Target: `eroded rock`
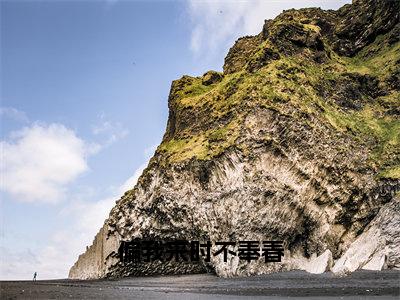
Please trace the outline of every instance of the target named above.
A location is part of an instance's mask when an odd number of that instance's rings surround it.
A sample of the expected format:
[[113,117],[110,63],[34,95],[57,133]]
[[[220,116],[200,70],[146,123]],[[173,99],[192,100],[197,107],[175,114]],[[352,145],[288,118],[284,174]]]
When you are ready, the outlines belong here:
[[332,269],[333,273],[342,274],[355,271],[360,268],[371,270],[381,270],[383,267],[400,269],[400,198],[398,197],[383,207],[375,218],[365,230],[350,246],[341,258],[337,261]]
[[[387,81],[398,69],[399,45],[393,38],[398,22],[396,1],[356,1],[335,12],[316,9],[290,10],[267,22],[259,35],[238,40],[225,58],[224,73],[208,72],[202,77],[184,76],[172,83],[168,101],[169,115],[166,133],[154,156],[134,187],[125,193],[112,210],[93,243],[71,269],[69,277],[79,279],[137,275],[193,273],[212,271],[223,277],[253,275],[295,269],[318,273],[328,271],[335,260],[333,272],[342,274],[363,268],[399,268],[399,202],[395,195],[400,190],[399,93],[395,79]],[[280,263],[266,263],[262,259],[248,262],[231,255],[225,263],[217,256],[212,256],[210,263],[191,264],[179,263],[153,263],[134,266],[121,264],[118,258],[120,242],[134,239],[167,240],[176,239],[206,241],[284,240],[285,255]],[[351,22],[354,33],[342,26]]]

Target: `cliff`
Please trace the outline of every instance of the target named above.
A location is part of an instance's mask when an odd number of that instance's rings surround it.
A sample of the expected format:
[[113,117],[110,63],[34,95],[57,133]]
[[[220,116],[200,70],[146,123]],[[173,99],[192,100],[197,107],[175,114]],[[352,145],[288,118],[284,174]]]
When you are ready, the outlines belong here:
[[[82,279],[134,275],[191,273],[212,271],[221,276],[242,276],[294,269],[302,269],[316,273],[332,270],[337,273],[351,272],[359,268],[400,268],[399,238],[400,142],[400,1],[356,0],[336,11],[314,8],[285,11],[273,20],[266,20],[260,34],[239,39],[226,55],[223,73],[209,71],[201,77],[184,76],[172,83],[168,100],[169,114],[167,128],[162,142],[133,189],[126,192],[113,209],[93,243],[70,270],[69,277]],[[120,242],[134,239],[177,239],[206,241],[284,240],[285,254],[281,263],[266,264],[262,261],[247,262],[231,256],[226,264],[217,256],[212,256],[210,263],[193,264],[178,262],[125,265],[117,259]]]

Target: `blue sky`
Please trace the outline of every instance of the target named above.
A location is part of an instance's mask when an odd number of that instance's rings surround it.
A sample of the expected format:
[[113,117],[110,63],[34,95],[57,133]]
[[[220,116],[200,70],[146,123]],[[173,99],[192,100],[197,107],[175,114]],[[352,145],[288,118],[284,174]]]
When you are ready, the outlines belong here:
[[335,9],[350,1],[317,0],[277,1],[272,0],[232,2],[225,1],[1,1],[1,231],[1,258],[0,279],[30,279],[34,271],[38,271],[38,278],[65,278],[69,268],[94,237],[114,203],[125,190],[132,187],[162,138],[168,115],[167,99],[171,82],[185,74],[198,76],[211,69],[222,70],[223,60],[229,48],[238,37],[260,32],[264,19],[274,17],[284,9],[296,7],[318,6]]

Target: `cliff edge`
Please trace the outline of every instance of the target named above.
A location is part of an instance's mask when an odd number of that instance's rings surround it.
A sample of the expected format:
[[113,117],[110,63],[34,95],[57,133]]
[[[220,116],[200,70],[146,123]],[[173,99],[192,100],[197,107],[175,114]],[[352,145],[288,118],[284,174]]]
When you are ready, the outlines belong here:
[[[214,272],[220,276],[245,276],[300,268],[315,273],[332,270],[336,273],[345,273],[360,269],[400,268],[399,238],[400,224],[399,194],[400,186],[400,1],[356,0],[336,11],[313,8],[285,11],[273,20],[266,20],[260,34],[238,39],[226,57],[223,72],[210,71],[199,77],[184,76],[172,83],[168,100],[169,114],[166,132],[160,145],[133,189],[126,192],[117,202],[93,243],[71,268],[69,277],[82,279],[136,275]],[[121,242],[133,240],[162,240],[177,239],[206,241],[283,240],[285,252],[282,262],[270,264],[260,261],[244,261],[232,256],[225,263],[217,256],[212,256],[211,261],[198,264],[178,262],[125,265],[119,259],[118,252]]]

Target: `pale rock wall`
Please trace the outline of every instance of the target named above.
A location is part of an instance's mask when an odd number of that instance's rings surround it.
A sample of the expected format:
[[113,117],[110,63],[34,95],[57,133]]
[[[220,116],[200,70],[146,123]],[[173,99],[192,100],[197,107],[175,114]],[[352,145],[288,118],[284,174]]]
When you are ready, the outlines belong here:
[[70,270],[68,277],[72,279],[92,279],[104,277],[109,267],[118,261],[115,255],[115,251],[119,246],[119,239],[117,235],[107,237],[108,228],[107,224],[104,224],[95,237],[92,245],[88,248],[86,252],[80,255],[77,261]]
[[[300,234],[303,239],[290,245],[286,244],[286,251],[282,263],[266,264],[262,261],[242,262],[237,257],[229,258],[227,263],[223,262],[221,257],[212,257],[211,264],[217,275],[225,277],[254,275],[286,270],[301,269],[313,273],[321,273],[330,270],[333,260],[331,239],[336,245],[341,238],[351,247],[335,265],[334,272],[341,272],[339,266],[343,263],[347,271],[353,271],[368,263],[375,254],[387,247],[393,252],[394,266],[400,256],[393,247],[399,242],[398,202],[391,202],[384,207],[367,231],[354,242],[356,236],[334,231],[334,220],[345,208],[336,203],[321,206],[312,201],[319,196],[322,188],[337,196],[343,193],[341,197],[347,194],[343,184],[341,192],[326,178],[320,181],[319,189],[311,188],[310,183],[316,178],[322,178],[318,167],[306,164],[297,164],[295,160],[289,162],[268,152],[259,154],[255,160],[247,160],[234,150],[216,159],[209,175],[209,184],[207,188],[194,177],[196,173],[191,168],[172,170],[168,173],[151,168],[147,171],[151,178],[145,190],[140,185],[133,191],[135,200],[133,205],[122,200],[111,212],[110,217],[97,235],[93,244],[78,260],[71,270],[69,277],[83,279],[119,276],[117,252],[121,236],[126,240],[145,237],[186,239],[235,240],[272,240],[293,238]],[[300,175],[298,168],[310,176]],[[357,179],[362,183],[368,182],[368,176],[365,180]],[[375,195],[370,191],[371,198],[376,199]],[[305,254],[304,249],[308,249],[309,257]],[[261,178],[258,182],[255,177]]]
[[[241,39],[231,50],[225,63],[225,80],[231,72],[242,71],[226,82],[222,81],[207,92],[197,95],[201,79],[185,76],[172,84],[169,100],[170,114],[166,133],[161,144],[134,188],[126,193],[117,203],[93,243],[71,269],[70,277],[79,279],[154,274],[175,274],[206,271],[206,267],[177,264],[166,265],[154,264],[139,267],[127,266],[118,263],[117,254],[120,241],[136,239],[178,239],[206,241],[283,240],[286,251],[281,263],[266,264],[262,261],[243,262],[234,257],[226,263],[214,256],[208,267],[223,277],[253,275],[300,268],[315,273],[327,272],[336,259],[333,271],[338,274],[354,271],[359,268],[380,268],[381,264],[391,267],[399,267],[399,218],[398,201],[392,199],[400,187],[400,181],[397,177],[383,178],[377,176],[382,166],[393,167],[398,163],[398,151],[389,147],[394,140],[383,145],[377,136],[364,134],[351,124],[341,125],[341,118],[357,115],[345,113],[372,104],[393,105],[392,111],[380,106],[375,113],[394,120],[398,110],[395,102],[376,98],[379,93],[390,96],[396,86],[396,74],[393,73],[393,87],[387,85],[387,77],[377,78],[357,73],[348,74],[347,66],[338,60],[333,64],[329,42],[343,55],[351,56],[374,40],[378,34],[385,34],[387,43],[395,43],[399,19],[399,2],[391,1],[360,0],[354,5],[348,5],[336,12],[317,9],[291,10],[283,13],[273,22],[267,22],[268,31],[254,38]],[[305,67],[309,64],[322,71],[324,75],[313,77],[315,72]],[[211,134],[216,128],[224,129],[222,140]],[[386,149],[375,162],[372,156],[378,148]],[[276,97],[263,89],[269,86],[283,96]],[[193,139],[202,142],[189,143],[195,150],[180,146]],[[258,53],[258,42],[266,43],[263,52]],[[293,25],[293,21],[300,22],[304,18],[309,23]],[[378,44],[371,48],[371,55],[375,54]],[[281,58],[279,66],[270,61]],[[376,121],[373,113],[367,124]],[[327,113],[331,109],[336,112],[334,117]],[[383,90],[372,84],[379,82]],[[369,127],[362,123],[362,132]],[[339,77],[332,82],[331,74]],[[257,52],[252,57],[247,50]],[[264,73],[271,64],[271,72]],[[247,64],[251,69],[241,70]],[[321,31],[314,31],[321,24]],[[289,55],[296,59],[286,60]]]
[[384,268],[393,268],[400,269],[400,198],[398,197],[391,202],[385,205],[368,227],[350,246],[341,258],[337,261],[332,269],[333,273],[342,274],[352,272],[360,268],[370,270],[380,270]]

